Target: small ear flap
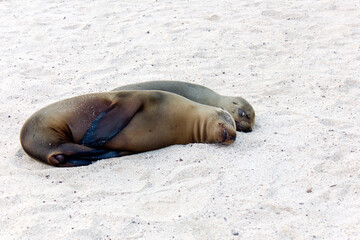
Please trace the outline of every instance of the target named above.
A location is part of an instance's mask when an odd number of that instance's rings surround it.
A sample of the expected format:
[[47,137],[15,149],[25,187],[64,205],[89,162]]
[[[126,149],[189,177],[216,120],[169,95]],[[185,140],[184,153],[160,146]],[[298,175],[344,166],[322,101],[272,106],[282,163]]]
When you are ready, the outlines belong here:
[[110,107],[100,114],[93,122],[85,134],[85,135],[79,144],[84,145],[90,147],[98,147],[103,145],[109,141],[115,136],[130,122],[132,118],[140,108],[142,104],[140,100],[136,99],[130,99],[129,101],[125,101],[117,102],[113,103]]

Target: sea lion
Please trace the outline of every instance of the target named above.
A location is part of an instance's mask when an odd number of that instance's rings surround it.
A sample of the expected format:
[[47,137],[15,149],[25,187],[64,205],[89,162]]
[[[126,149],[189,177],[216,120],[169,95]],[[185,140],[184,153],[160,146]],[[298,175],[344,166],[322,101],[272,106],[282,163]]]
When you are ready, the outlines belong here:
[[21,144],[26,153],[33,158],[52,165],[69,167],[87,165],[96,160],[127,155],[156,149],[175,144],[200,143],[215,143],[230,144],[234,142],[236,138],[235,122],[227,111],[217,108],[196,103],[178,95],[161,91],[121,91],[119,92],[95,93],[71,98],[54,103],[41,109],[32,115],[23,125],[20,136]]
[[228,111],[233,117],[236,123],[236,130],[244,132],[248,132],[252,131],[254,125],[255,119],[255,113],[252,107],[244,98],[240,97],[224,96],[217,93],[210,89],[200,85],[185,82],[177,81],[151,81],[147,82],[144,82],[122,86],[114,89],[111,91],[132,90],[158,90],[170,92],[180,95],[191,100],[199,103],[216,107],[222,108]]

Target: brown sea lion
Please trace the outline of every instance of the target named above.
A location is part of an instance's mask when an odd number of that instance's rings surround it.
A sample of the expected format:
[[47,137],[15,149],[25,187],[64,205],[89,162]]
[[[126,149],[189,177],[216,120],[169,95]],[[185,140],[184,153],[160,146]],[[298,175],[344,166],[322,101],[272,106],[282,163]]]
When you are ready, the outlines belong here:
[[236,129],[239,131],[248,132],[252,131],[254,125],[255,119],[255,113],[252,107],[246,100],[241,97],[236,97],[226,96],[220,95],[210,89],[200,85],[185,82],[177,81],[150,81],[148,82],[144,82],[122,86],[114,89],[113,91],[130,90],[158,90],[170,92],[180,95],[191,100],[199,103],[216,107],[222,108],[228,111],[233,117],[236,123]]
[[60,101],[43,108],[32,115],[25,123],[21,131],[20,138],[22,146],[26,153],[33,158],[55,166],[76,166],[87,165],[96,160],[152,150],[175,144],[200,143],[217,143],[230,144],[235,141],[236,137],[235,123],[230,114],[224,110],[196,103],[178,95],[161,91],[121,91],[119,92],[97,93],[84,95]]

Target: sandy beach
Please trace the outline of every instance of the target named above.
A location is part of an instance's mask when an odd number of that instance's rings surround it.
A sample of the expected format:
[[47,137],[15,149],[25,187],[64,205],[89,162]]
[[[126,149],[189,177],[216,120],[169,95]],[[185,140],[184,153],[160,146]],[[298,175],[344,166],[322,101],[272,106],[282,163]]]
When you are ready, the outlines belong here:
[[[103,1],[77,0],[46,1],[0,0],[0,159],[0,239],[7,239],[229,239],[360,239],[360,4],[358,0],[281,1],[213,1],[209,0],[181,1]],[[235,143],[229,146],[210,144],[178,145],[130,156],[99,161],[89,166],[76,168],[56,168],[37,162],[26,155],[20,146],[19,135],[22,125],[33,112],[49,104],[66,98],[93,92],[104,92],[120,86],[149,80],[178,80],[205,85],[223,95],[242,96],[252,104],[256,113],[256,123],[252,133],[239,133]]]

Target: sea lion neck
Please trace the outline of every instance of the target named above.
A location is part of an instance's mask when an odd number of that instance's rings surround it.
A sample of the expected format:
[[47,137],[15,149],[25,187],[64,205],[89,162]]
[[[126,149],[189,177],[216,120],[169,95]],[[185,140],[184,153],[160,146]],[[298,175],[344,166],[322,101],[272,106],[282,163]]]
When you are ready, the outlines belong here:
[[193,100],[202,104],[207,105],[218,107],[220,107],[219,104],[221,101],[223,96],[220,95],[213,91],[211,91],[205,92],[205,90],[202,94],[198,94],[195,96],[197,96],[195,100]]
[[[187,83],[174,81],[169,83],[163,82],[162,83],[162,84],[164,88],[161,90],[169,91],[180,95],[193,101],[204,105],[217,106],[218,106],[218,103],[222,96],[210,89],[203,86],[190,83]],[[164,87],[167,85],[171,85],[166,88]],[[178,87],[182,85],[184,86],[182,87]]]
[[207,142],[208,142],[208,132],[209,118],[205,118],[203,117],[204,115],[198,112],[197,111],[197,116],[194,120],[192,124],[193,129],[192,133],[192,141],[197,143],[202,142],[202,143]]
[[229,107],[230,105],[231,107],[234,103],[234,100],[233,102],[232,97],[226,96],[222,96],[217,99],[218,107],[228,111],[230,110]]

